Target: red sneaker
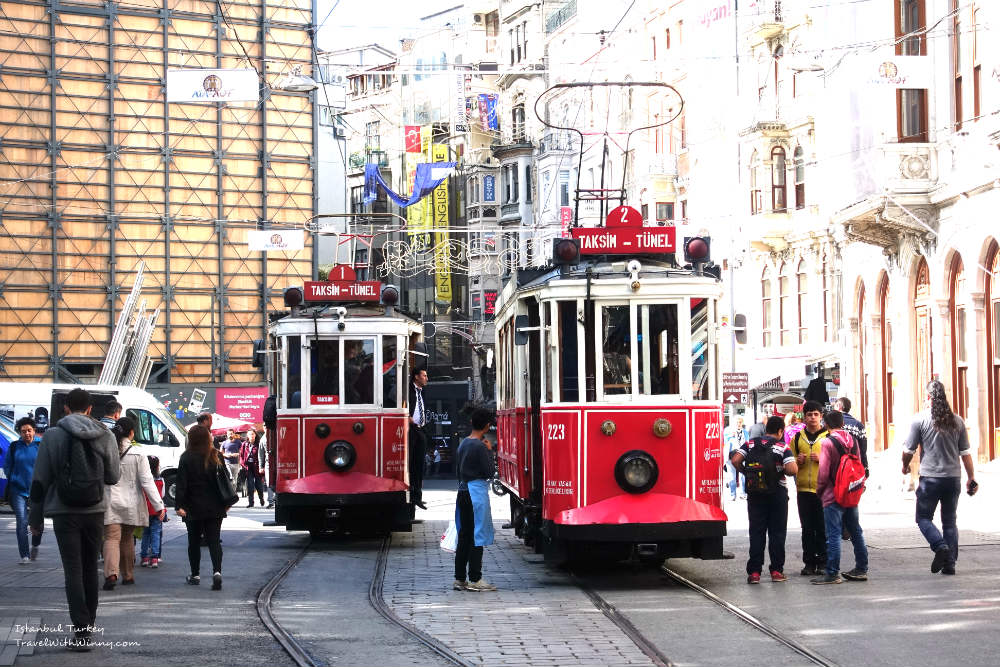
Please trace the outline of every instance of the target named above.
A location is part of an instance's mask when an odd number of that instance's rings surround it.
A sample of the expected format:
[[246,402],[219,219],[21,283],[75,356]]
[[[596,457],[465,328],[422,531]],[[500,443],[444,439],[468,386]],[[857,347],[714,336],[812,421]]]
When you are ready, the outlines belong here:
[[141,567],[149,567],[150,565],[150,558],[146,557],[147,558],[142,558],[141,563]]
[[760,573],[752,573],[747,576],[747,584],[759,584],[761,579]]
[[770,576],[773,583],[778,583],[787,581],[787,577],[781,572],[777,571],[771,571]]

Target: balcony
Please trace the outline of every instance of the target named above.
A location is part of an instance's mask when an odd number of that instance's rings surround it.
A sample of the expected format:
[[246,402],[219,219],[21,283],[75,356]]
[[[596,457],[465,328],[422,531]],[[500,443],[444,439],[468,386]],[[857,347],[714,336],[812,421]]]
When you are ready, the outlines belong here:
[[572,137],[567,132],[546,132],[539,142],[538,148],[539,156],[545,156],[549,154],[555,153],[559,154],[573,151]]
[[647,164],[649,175],[655,178],[671,178],[677,176],[678,172],[678,163],[677,156],[673,154],[666,154],[662,155],[656,155],[650,158]]
[[753,18],[753,31],[757,38],[763,41],[772,39],[780,35],[785,30],[782,9],[782,0],[758,0],[756,14]]
[[356,170],[363,169],[366,164],[370,163],[374,163],[381,167],[389,167],[389,161],[387,153],[381,150],[370,150],[363,152],[355,152],[350,155],[348,160],[350,168]]
[[571,19],[577,15],[577,0],[567,0],[561,8],[549,14],[545,21],[546,33],[550,34],[554,32]]

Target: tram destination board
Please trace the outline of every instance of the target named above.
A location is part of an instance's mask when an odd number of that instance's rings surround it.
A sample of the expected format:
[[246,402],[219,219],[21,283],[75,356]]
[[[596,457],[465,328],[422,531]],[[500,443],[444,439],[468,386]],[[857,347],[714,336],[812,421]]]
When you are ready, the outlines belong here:
[[377,281],[306,281],[304,285],[304,300],[308,302],[325,302],[348,301],[379,302],[381,283]]
[[723,403],[728,404],[748,404],[749,381],[747,373],[730,372],[722,374],[722,385]]
[[579,240],[581,255],[606,254],[643,254],[674,253],[676,249],[676,229],[672,227],[644,227],[640,225],[633,226],[623,226],[608,228],[571,228],[572,237]]

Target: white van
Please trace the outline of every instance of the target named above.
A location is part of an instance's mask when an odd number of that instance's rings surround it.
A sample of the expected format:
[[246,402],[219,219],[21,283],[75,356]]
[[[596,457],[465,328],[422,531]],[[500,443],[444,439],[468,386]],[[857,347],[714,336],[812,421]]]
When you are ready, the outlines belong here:
[[165,499],[170,506],[173,502],[176,468],[186,441],[186,430],[174,416],[151,394],[135,387],[126,386],[36,383],[0,382],[0,438],[11,442],[18,438],[13,426],[19,418],[30,416],[36,421],[38,434],[55,425],[63,414],[66,397],[71,390],[81,388],[90,392],[93,402],[91,416],[98,419],[106,415],[106,407],[111,400],[117,400],[124,408],[122,414],[131,417],[137,424],[133,443],[140,445],[143,454],[157,456],[160,462],[160,470],[165,482]]

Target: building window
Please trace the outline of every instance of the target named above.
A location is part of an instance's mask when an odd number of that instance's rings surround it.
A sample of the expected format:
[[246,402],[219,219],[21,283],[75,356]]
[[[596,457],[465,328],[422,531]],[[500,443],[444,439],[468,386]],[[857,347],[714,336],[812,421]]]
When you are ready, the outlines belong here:
[[962,13],[959,9],[957,0],[952,0],[950,4],[953,15],[952,46],[954,85],[954,105],[955,131],[960,130],[963,122],[962,75],[962,43],[961,34],[962,28],[961,17]]
[[786,262],[782,266],[779,275],[779,316],[780,344],[783,346],[792,344],[791,330],[792,322],[791,299],[791,291],[792,269],[791,264]]
[[772,149],[771,155],[772,163],[771,167],[772,173],[772,210],[775,212],[786,212],[786,157],[785,150],[779,146]]
[[800,260],[798,266],[796,275],[797,289],[797,309],[796,316],[798,328],[798,343],[803,344],[807,342],[808,335],[807,322],[807,301],[808,277],[804,260]]
[[522,55],[524,60],[528,60],[528,47],[527,22],[523,22],[521,26],[523,43],[522,41]]
[[523,102],[518,102],[512,109],[512,138],[514,143],[523,143],[525,140],[525,108]]
[[509,41],[510,49],[510,63],[511,65],[515,64],[515,43],[514,30],[510,29],[508,32]]
[[674,221],[674,202],[656,202],[656,219],[658,223],[662,224],[668,221]]
[[686,199],[681,201],[681,220],[686,222],[688,219],[688,202]]
[[559,191],[560,193],[559,206],[570,206],[569,185],[570,172],[567,170],[560,170],[558,174],[559,180]]
[[479,199],[479,184],[478,177],[473,177],[469,179],[468,186],[468,195],[469,203],[472,204],[478,203]]
[[686,130],[686,115],[682,112],[679,119],[680,139],[680,146],[682,150],[687,149]]
[[511,184],[510,167],[506,166],[502,168],[503,190],[503,204],[508,204],[511,200]]
[[801,209],[805,208],[805,175],[804,152],[802,146],[796,146],[793,154],[794,160],[796,209]]
[[533,185],[531,165],[527,165],[525,169],[526,202],[530,204],[533,200]]
[[857,317],[858,325],[858,356],[857,360],[858,376],[858,410],[857,414],[862,421],[867,421],[868,411],[868,369],[866,365],[870,328],[865,289],[863,284],[859,288]]
[[516,164],[510,166],[509,171],[511,178],[511,203],[515,203],[520,200],[519,177],[518,167]]
[[998,456],[997,447],[1000,434],[1000,246],[993,240],[988,251],[986,265],[990,273],[986,278],[986,330],[987,346],[986,363],[988,398],[988,429],[987,436],[990,460]]
[[830,342],[833,340],[832,317],[832,307],[830,286],[832,278],[829,273],[829,266],[826,254],[824,254],[821,267],[822,281],[823,313],[823,320],[824,342]]
[[751,200],[750,204],[751,214],[754,215],[761,213],[762,205],[762,199],[760,185],[758,179],[761,166],[758,152],[755,149],[751,156],[750,163],[750,196]]
[[892,324],[889,314],[888,306],[889,300],[889,282],[888,277],[884,272],[878,294],[880,319],[882,324],[880,346],[882,378],[882,418],[880,450],[888,449],[891,444],[889,434],[894,419],[893,414],[893,403],[894,399],[892,349]]
[[669,27],[665,32],[665,36],[664,40],[665,44],[665,49],[671,49],[670,31]]
[[765,267],[761,280],[762,300],[762,342],[764,347],[770,347],[772,340],[772,294],[771,275],[769,267]]
[[896,14],[896,55],[926,55],[926,36],[923,31],[926,27],[926,17],[925,0],[895,0],[897,9]]
[[934,377],[933,339],[933,309],[935,305],[931,292],[929,270],[926,260],[921,258],[916,271],[916,278],[912,304],[914,317],[915,364],[914,371],[914,398],[917,405],[922,404],[926,385]]
[[952,262],[951,269],[949,297],[949,309],[951,332],[952,374],[952,387],[953,407],[955,412],[965,420],[968,416],[968,363],[965,337],[967,330],[966,310],[963,301],[965,290],[965,282],[962,259],[957,253]]

